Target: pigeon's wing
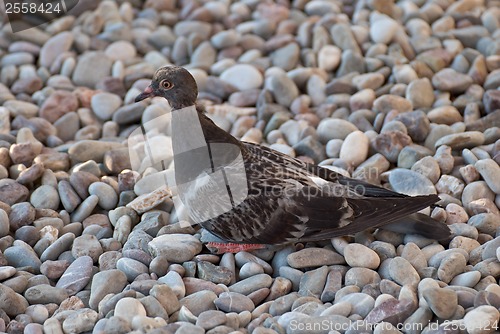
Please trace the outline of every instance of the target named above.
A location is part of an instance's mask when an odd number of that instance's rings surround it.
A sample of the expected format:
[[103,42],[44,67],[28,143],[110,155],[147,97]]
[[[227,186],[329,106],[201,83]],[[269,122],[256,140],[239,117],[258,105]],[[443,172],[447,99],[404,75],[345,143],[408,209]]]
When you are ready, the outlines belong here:
[[[306,241],[321,240],[344,235],[356,233],[366,229],[378,227],[395,222],[399,222],[404,217],[428,206],[439,200],[438,196],[422,196],[399,198],[346,198],[340,199],[327,196],[307,197],[309,196],[301,197],[300,195],[293,198],[293,202],[295,206],[292,210],[297,214],[307,217],[306,230],[301,240]],[[335,209],[331,207],[331,203],[337,201],[344,201],[342,208],[343,215],[339,218],[339,214]],[[416,233],[414,228],[409,228],[405,233]],[[432,238],[437,237],[429,234],[425,236]],[[416,226],[418,229],[418,221]],[[438,238],[442,238],[441,234]]]
[[379,186],[374,185],[364,181],[346,177],[329,169],[325,168],[315,165],[307,165],[309,171],[319,177],[327,181],[336,183],[347,186],[351,190],[360,195],[367,197],[399,198],[405,198],[409,196],[392,191]]
[[250,143],[244,142],[245,148],[253,155],[257,157],[271,157],[275,163],[284,165],[291,169],[306,171],[324,180],[335,184],[339,184],[347,187],[350,191],[366,197],[386,197],[390,198],[394,197],[399,198],[404,198],[409,196],[402,194],[374,185],[364,181],[346,177],[332,170],[316,165],[307,163],[266,147]]

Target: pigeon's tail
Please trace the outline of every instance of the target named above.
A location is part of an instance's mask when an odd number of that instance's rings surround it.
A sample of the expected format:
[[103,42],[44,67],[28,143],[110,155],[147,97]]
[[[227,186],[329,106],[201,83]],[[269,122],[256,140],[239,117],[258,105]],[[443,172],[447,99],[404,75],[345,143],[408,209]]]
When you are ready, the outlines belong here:
[[407,234],[418,234],[430,239],[441,240],[445,240],[450,238],[451,232],[449,228],[446,224],[439,222],[432,218],[422,213],[413,213],[392,223],[383,226],[383,229],[389,230],[395,232]]

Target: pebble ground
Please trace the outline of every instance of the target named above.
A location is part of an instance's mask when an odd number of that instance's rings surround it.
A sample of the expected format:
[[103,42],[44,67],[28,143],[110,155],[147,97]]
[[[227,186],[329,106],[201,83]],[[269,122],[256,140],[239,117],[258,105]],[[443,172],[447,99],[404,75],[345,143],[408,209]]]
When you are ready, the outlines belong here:
[[[496,0],[385,0],[205,1],[183,0],[80,1],[70,14],[41,27],[13,34],[3,16],[0,39],[0,332],[36,334],[41,333],[269,334],[326,333],[459,333],[480,334],[497,332],[500,302],[500,89],[500,2]],[[148,84],[156,68],[170,63],[187,67],[195,77],[200,89],[199,100],[217,124],[240,139],[263,144],[295,157],[411,195],[439,193],[441,206],[424,212],[449,225],[453,238],[442,242],[385,230],[367,231],[318,243],[220,255],[211,254],[201,242],[211,237],[194,227],[179,222],[166,188],[159,187],[153,167],[140,174],[130,168],[128,138],[139,126],[169,111],[162,99],[134,104],[133,100]],[[168,133],[155,133],[158,143],[169,142]]]

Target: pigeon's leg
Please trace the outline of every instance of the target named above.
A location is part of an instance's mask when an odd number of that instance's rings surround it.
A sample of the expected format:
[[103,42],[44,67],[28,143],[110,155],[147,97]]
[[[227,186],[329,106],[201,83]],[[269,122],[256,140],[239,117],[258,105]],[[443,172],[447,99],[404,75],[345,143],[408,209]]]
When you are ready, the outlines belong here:
[[262,249],[266,247],[264,244],[244,244],[230,243],[212,242],[208,242],[206,245],[208,248],[217,250],[216,254],[231,253],[236,253],[242,251],[247,251],[259,249]]

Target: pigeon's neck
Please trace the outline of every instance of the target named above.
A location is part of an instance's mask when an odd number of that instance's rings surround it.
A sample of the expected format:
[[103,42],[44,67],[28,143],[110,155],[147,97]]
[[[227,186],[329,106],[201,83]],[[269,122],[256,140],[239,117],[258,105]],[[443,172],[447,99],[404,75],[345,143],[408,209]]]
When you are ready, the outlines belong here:
[[205,115],[202,108],[198,106],[192,106],[182,109],[172,109],[172,130],[178,134],[178,136],[173,135],[173,139],[182,137],[185,140],[189,141],[193,140],[193,137],[198,137],[193,132],[197,132],[200,127],[203,134],[204,140],[207,143],[228,143],[236,145],[240,147],[242,146],[241,142],[231,135],[219,127],[209,118]]

